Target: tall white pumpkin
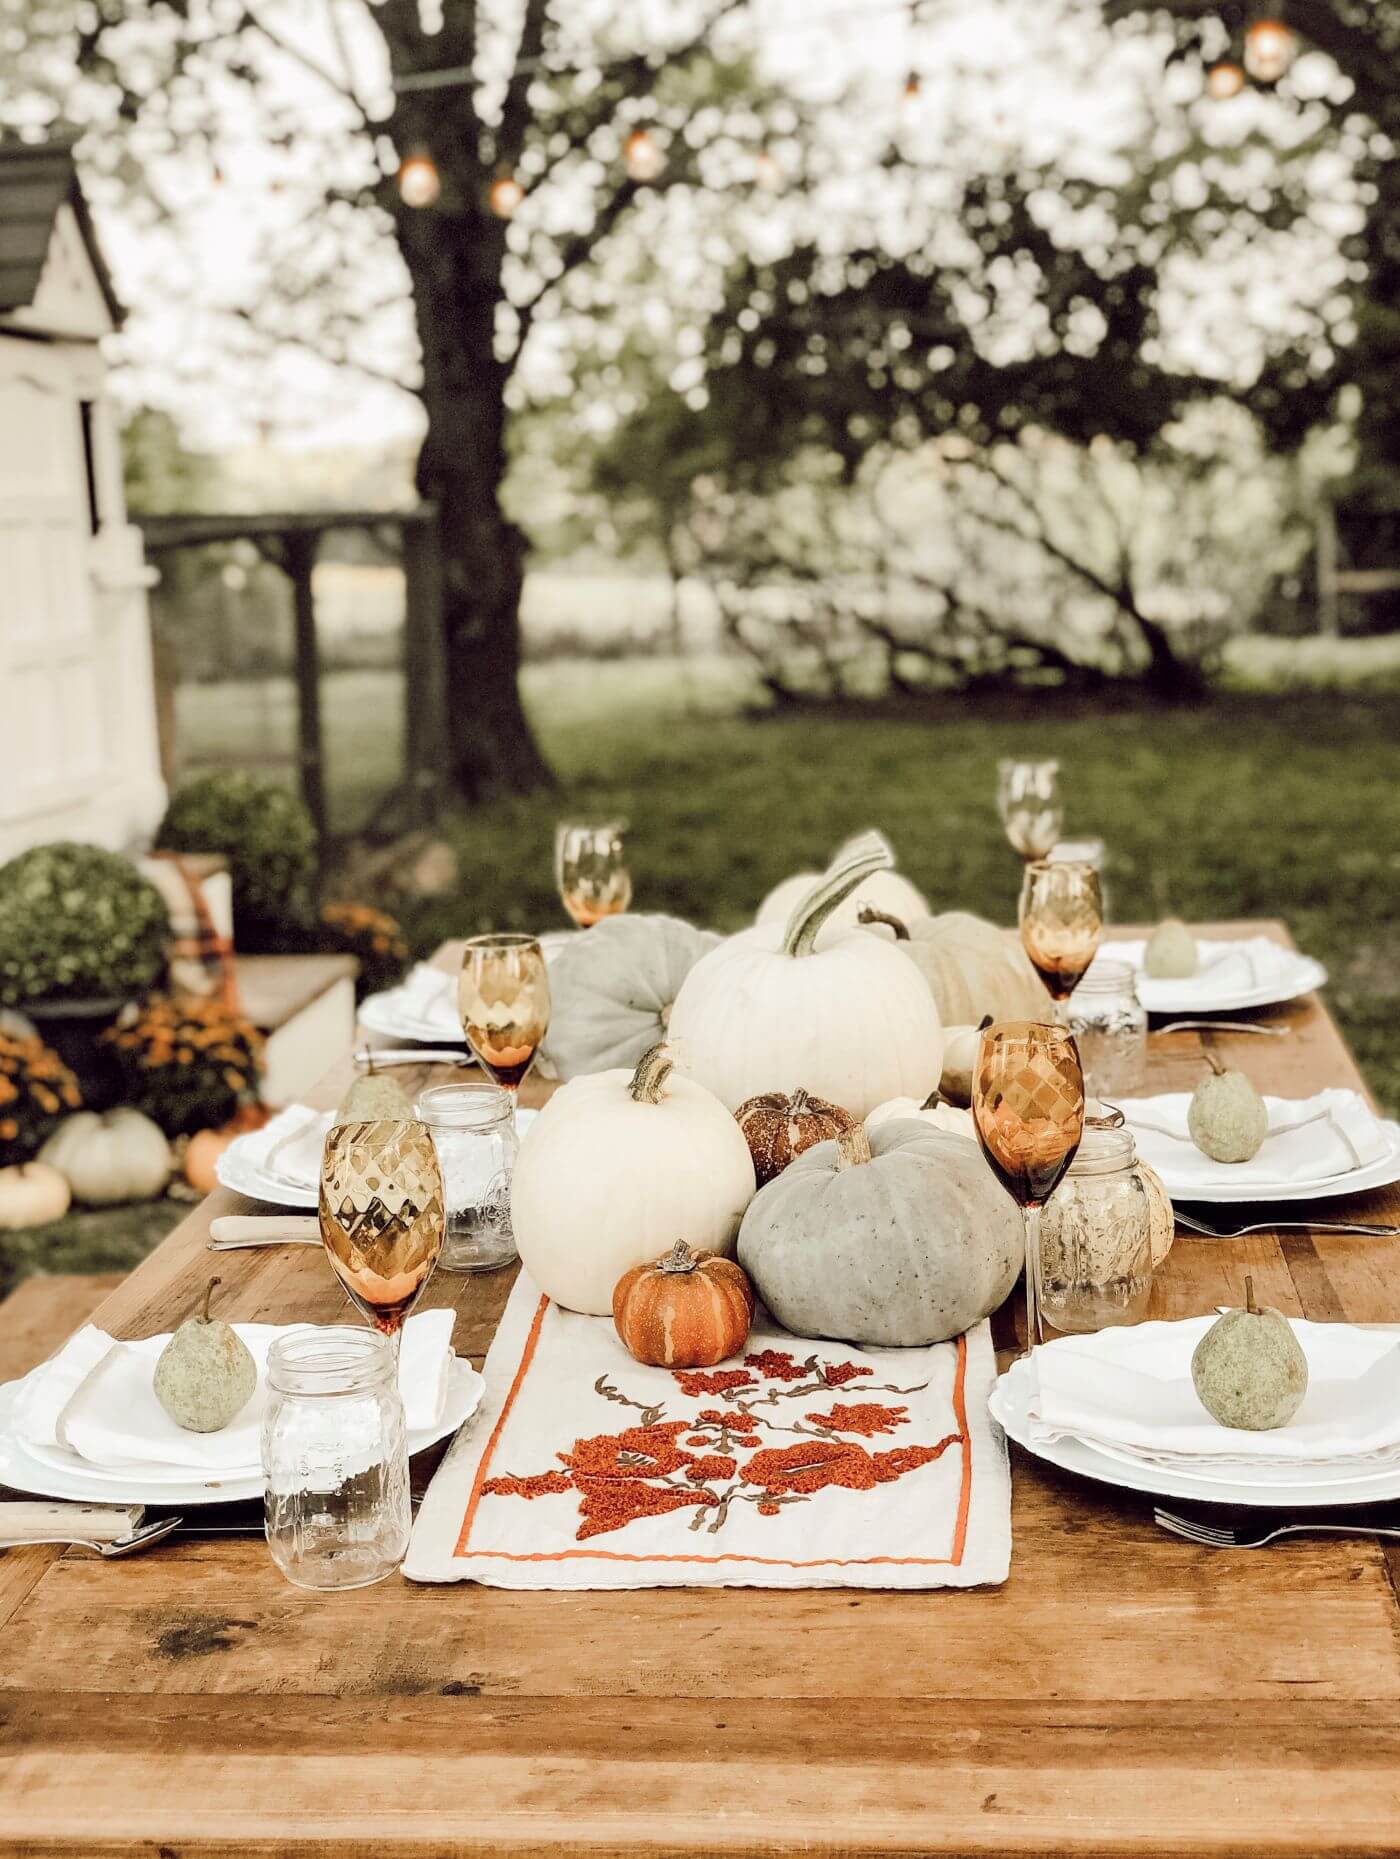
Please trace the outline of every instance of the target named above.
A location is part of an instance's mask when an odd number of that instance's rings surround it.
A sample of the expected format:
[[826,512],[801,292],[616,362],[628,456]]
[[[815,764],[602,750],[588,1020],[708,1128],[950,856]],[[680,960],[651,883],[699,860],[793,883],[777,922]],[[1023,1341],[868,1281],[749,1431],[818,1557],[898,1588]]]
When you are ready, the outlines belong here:
[[[930,906],[914,885],[894,870],[876,868],[832,912],[826,931],[827,938],[858,923],[862,909],[873,909],[901,919],[928,916]],[[756,925],[775,924],[786,925],[795,909],[825,876],[820,871],[803,871],[783,880],[766,895],[755,918]],[[841,863],[847,848],[836,854],[836,863]]]
[[891,1097],[925,1098],[941,1076],[943,1041],[939,1012],[918,970],[892,946],[858,928],[817,937],[830,916],[871,874],[892,864],[890,848],[878,834],[865,835],[805,895],[784,927],[766,923],[731,938],[699,961],[681,986],[670,1019],[670,1040],[679,1065],[732,1110],[761,1092],[805,1090],[862,1117]]
[[682,1239],[695,1251],[732,1254],[739,1223],[757,1185],[748,1144],[731,1114],[702,1085],[675,1073],[665,1047],[655,1047],[632,1070],[616,1069],[580,1076],[557,1090],[523,1139],[513,1178],[511,1210],[515,1238],[522,1262],[540,1288],[563,1307],[592,1315],[610,1315],[613,1289],[624,1272],[654,1259]]

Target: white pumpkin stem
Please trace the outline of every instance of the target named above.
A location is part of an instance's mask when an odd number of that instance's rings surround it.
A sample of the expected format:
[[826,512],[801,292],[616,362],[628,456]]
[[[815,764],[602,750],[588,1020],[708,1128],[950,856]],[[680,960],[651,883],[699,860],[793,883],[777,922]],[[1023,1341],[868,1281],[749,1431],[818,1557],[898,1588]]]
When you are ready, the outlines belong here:
[[696,1270],[700,1262],[699,1257],[682,1238],[676,1241],[670,1253],[657,1261],[657,1269],[666,1274],[689,1274]]
[[655,1105],[661,1101],[665,1083],[674,1067],[674,1063],[665,1044],[660,1042],[646,1052],[638,1062],[628,1088],[633,1102]]
[[946,1101],[939,1087],[935,1087],[920,1106],[921,1111],[931,1111],[936,1110]]
[[887,841],[878,832],[870,832],[853,841],[793,911],[785,930],[782,946],[783,953],[794,957],[812,955],[818,932],[831,914],[862,882],[876,871],[894,867],[894,854]]
[[837,1167],[838,1171],[851,1167],[864,1165],[872,1161],[873,1155],[868,1135],[863,1124],[857,1121],[850,1127],[839,1132],[836,1138],[838,1152]]
[[907,941],[911,939],[907,925],[903,919],[870,905],[865,905],[860,911],[858,921],[863,925],[879,924],[891,929],[897,941]]

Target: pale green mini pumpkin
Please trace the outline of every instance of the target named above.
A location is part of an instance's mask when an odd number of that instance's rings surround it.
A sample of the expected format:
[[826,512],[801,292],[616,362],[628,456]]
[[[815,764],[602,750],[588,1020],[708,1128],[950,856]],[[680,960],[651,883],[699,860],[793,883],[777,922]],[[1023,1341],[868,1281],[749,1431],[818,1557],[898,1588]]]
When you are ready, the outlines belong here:
[[919,1121],[905,1120],[879,1124],[868,1136],[861,1127],[803,1153],[753,1198],[739,1231],[738,1254],[765,1305],[794,1334],[878,1345],[921,1346],[957,1336],[997,1309],[1011,1292],[1024,1259],[1023,1226],[1014,1204],[997,1183],[974,1142]]
[[551,1022],[543,1051],[559,1078],[566,1080],[603,1070],[635,1066],[643,1055],[666,1038],[671,1007],[690,969],[722,939],[671,916],[638,914],[609,917],[566,941],[550,963]]

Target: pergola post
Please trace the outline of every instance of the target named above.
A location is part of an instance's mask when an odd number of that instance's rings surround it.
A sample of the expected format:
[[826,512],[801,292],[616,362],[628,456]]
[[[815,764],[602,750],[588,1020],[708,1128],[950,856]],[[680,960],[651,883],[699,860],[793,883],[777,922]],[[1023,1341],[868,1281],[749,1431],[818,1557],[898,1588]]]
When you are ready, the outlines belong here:
[[319,539],[315,531],[290,531],[282,540],[284,566],[292,585],[295,653],[295,672],[298,702],[299,763],[303,797],[313,820],[322,857],[329,837],[323,758],[323,743],[313,582]]

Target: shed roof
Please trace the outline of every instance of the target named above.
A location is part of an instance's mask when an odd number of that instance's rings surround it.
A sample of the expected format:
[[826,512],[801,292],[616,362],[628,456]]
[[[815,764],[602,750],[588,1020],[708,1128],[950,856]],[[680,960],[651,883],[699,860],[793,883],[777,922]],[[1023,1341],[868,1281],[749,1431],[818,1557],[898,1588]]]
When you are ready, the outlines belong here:
[[29,307],[35,299],[58,213],[65,203],[72,208],[93,272],[114,323],[119,325],[125,316],[100,248],[78,178],[71,140],[56,140],[41,144],[0,142],[0,314]]

